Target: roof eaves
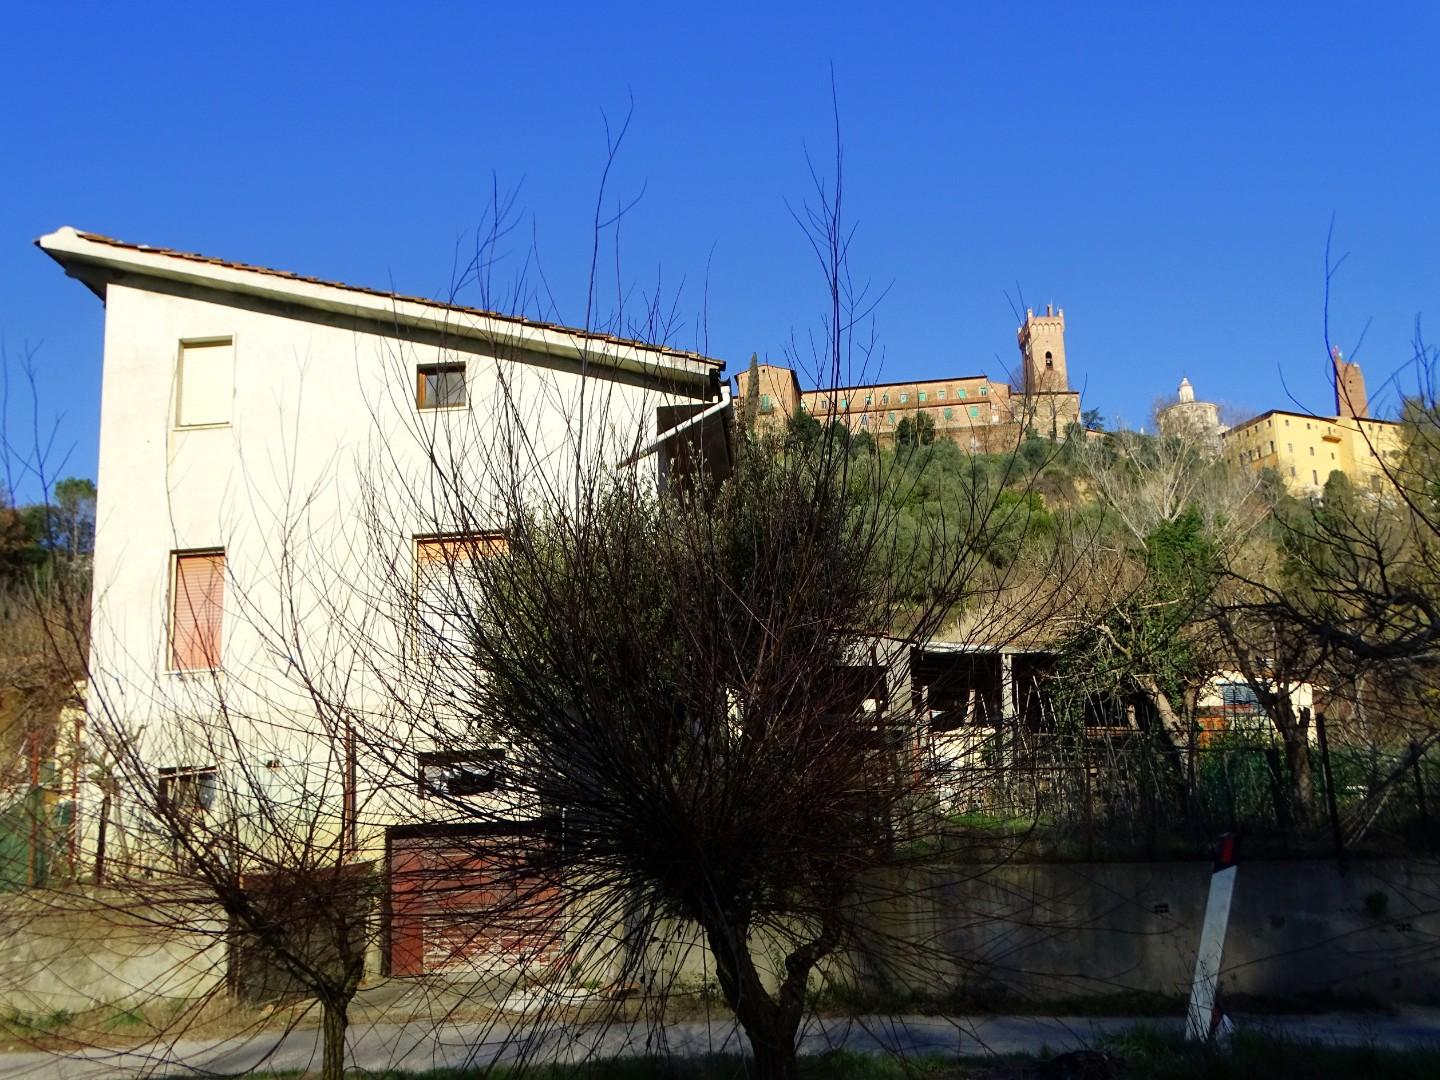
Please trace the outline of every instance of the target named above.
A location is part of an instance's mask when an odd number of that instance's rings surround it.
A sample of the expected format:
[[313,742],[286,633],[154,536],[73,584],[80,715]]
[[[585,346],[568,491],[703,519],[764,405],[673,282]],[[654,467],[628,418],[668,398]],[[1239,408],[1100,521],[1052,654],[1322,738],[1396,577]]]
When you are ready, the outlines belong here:
[[[557,350],[591,354],[587,346],[568,343],[564,339],[606,346],[605,352],[624,350],[656,356],[658,363],[699,373],[719,372],[725,362],[696,353],[595,331],[567,327],[544,321],[338,282],[193,253],[130,243],[101,235],[64,227],[35,241],[40,248],[67,268],[74,262],[186,280],[201,281],[224,288],[274,295],[283,294],[286,299],[321,307],[349,309],[355,314],[392,319],[404,316],[417,323],[444,323],[451,332],[478,331],[494,336],[507,336],[502,328],[514,328],[510,335],[535,345],[534,335]],[[321,292],[332,292],[352,298],[350,303],[325,302]],[[469,326],[451,321],[457,317],[471,321]]]

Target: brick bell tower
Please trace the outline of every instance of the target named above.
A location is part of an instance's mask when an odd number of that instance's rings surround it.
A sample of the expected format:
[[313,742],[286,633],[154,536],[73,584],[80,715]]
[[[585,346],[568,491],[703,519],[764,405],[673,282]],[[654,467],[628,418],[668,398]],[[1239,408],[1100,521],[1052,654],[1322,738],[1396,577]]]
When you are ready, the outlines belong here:
[[1069,391],[1065,354],[1064,335],[1065,322],[1063,309],[1055,310],[1052,305],[1047,305],[1044,315],[1037,317],[1031,309],[1027,309],[1024,325],[1017,331],[1019,347],[1022,355],[1023,391],[1026,395]]
[[1334,347],[1331,352],[1335,380],[1336,418],[1369,418],[1368,401],[1363,374],[1358,363],[1344,361],[1340,348]]

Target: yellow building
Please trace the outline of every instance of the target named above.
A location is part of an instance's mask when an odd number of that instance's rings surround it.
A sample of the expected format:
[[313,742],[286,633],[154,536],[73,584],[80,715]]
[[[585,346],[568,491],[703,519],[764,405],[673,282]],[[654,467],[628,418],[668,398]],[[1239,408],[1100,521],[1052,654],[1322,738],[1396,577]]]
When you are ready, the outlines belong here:
[[1273,410],[1234,427],[1224,435],[1225,456],[1234,463],[1257,470],[1273,469],[1294,493],[1318,494],[1333,471],[1343,472],[1358,488],[1380,491],[1386,483],[1384,464],[1392,469],[1398,464],[1404,445],[1399,423],[1373,419],[1319,417],[1302,413]]
[[1387,470],[1393,471],[1400,463],[1405,447],[1403,426],[1396,422],[1369,418],[1363,379],[1358,365],[1344,361],[1336,351],[1333,358],[1336,377],[1336,417],[1324,417],[1280,410],[1263,413],[1223,433],[1223,452],[1228,461],[1257,471],[1272,468],[1294,494],[1318,494],[1334,470],[1345,474],[1358,489],[1378,492],[1388,486]]
[[[1080,393],[1069,389],[1064,347],[1064,312],[1048,308],[1043,316],[1027,310],[1025,323],[1017,331],[1024,381],[1021,392],[980,374],[915,381],[862,384],[822,390],[802,390],[793,368],[764,364],[757,366],[758,424],[763,428],[782,424],[800,408],[823,423],[842,422],[853,432],[867,432],[882,443],[892,442],[901,420],[924,413],[933,420],[937,437],[949,438],[965,449],[989,453],[1013,447],[1021,431],[1031,429],[1045,438],[1057,438],[1080,419]],[[749,372],[742,372],[736,376],[738,400],[745,402]]]

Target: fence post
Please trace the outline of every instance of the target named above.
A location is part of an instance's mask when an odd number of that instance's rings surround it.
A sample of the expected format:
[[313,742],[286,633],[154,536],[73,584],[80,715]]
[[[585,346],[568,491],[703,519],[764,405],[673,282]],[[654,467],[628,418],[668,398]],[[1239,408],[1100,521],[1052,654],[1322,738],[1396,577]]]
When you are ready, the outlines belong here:
[[[1316,712],[1314,718],[1319,744],[1326,791],[1327,807],[1331,825],[1333,843],[1337,859],[1343,859],[1344,853],[1343,837],[1338,809],[1338,804],[1331,765],[1325,721],[1323,713]],[[1302,718],[1308,710],[1301,709]]]
[[1190,1041],[1210,1042],[1223,1030],[1224,1018],[1218,1002],[1218,994],[1224,946],[1237,874],[1235,836],[1226,833],[1219,840],[1212,872],[1202,926],[1187,1013],[1186,1038]]
[[1283,781],[1283,765],[1279,749],[1272,745],[1263,749],[1262,753],[1265,761],[1277,823],[1284,836],[1293,840],[1294,834],[1292,819]]

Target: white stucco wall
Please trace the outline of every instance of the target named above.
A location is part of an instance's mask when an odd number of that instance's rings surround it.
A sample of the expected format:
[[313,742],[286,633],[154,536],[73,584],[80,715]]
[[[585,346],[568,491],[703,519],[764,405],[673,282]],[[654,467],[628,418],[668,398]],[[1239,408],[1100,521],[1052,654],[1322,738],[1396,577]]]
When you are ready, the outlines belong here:
[[[578,363],[470,341],[444,349],[425,336],[296,306],[289,311],[183,286],[154,291],[143,281],[107,288],[92,633],[90,713],[135,735],[139,759],[148,767],[216,765],[221,771],[248,770],[243,787],[285,793],[322,790],[339,801],[339,764],[288,654],[303,648],[303,668],[345,680],[344,700],[384,720],[388,678],[351,655],[353,627],[364,626],[376,656],[403,650],[405,596],[397,594],[397,572],[412,566],[414,537],[448,530],[449,501],[437,494],[425,443],[476,467],[464,471],[471,525],[486,526],[495,484],[553,488],[590,463],[610,467],[654,437],[656,407],[695,401],[635,375],[620,380],[599,364],[582,376]],[[167,671],[172,552],[223,547],[227,566],[221,672],[179,674]],[[182,340],[233,337],[234,383],[230,424],[206,428],[176,428],[175,373]],[[469,404],[461,410],[417,411],[414,398],[416,364],[466,361]],[[362,799],[370,777],[413,775],[413,760],[361,764]],[[518,469],[488,470],[482,462],[523,434]],[[373,828],[408,812],[403,794],[384,810],[374,798],[363,820]],[[631,466],[653,483],[657,459],[652,455]],[[140,829],[144,814],[121,807],[119,820]],[[223,707],[229,718],[222,731],[206,725]],[[238,728],[238,745],[223,746]]]

